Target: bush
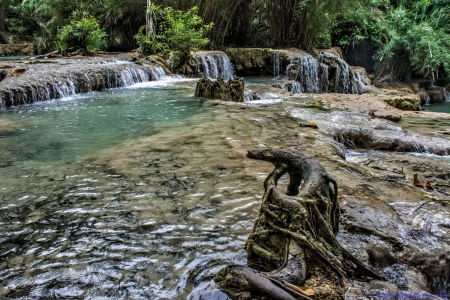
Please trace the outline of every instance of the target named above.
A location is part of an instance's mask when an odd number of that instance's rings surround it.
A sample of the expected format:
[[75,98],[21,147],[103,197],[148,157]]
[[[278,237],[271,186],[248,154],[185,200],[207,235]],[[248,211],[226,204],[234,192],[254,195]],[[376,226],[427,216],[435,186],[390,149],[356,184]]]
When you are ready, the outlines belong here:
[[55,45],[58,50],[63,54],[77,49],[81,49],[85,55],[93,54],[107,47],[107,34],[100,27],[96,18],[85,12],[80,12],[76,11],[72,14],[70,24],[64,26],[59,32],[56,38]]
[[139,31],[135,36],[137,43],[141,48],[141,51],[146,54],[166,51],[171,50],[177,52],[182,56],[189,53],[192,49],[204,47],[211,41],[205,37],[207,33],[212,27],[214,23],[203,24],[203,19],[198,14],[198,7],[193,7],[186,11],[176,10],[170,7],[162,9],[158,6],[152,6],[152,10],[157,19],[156,22],[158,24],[155,35],[149,37],[144,34],[146,26],[142,26]]

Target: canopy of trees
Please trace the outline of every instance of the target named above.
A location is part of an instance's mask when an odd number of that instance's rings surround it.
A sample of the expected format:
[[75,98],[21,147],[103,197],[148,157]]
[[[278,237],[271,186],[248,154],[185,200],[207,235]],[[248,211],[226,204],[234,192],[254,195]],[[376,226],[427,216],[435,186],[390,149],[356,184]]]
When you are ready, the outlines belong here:
[[[159,21],[166,25],[175,22],[188,22],[189,18],[183,19],[184,15],[177,15],[176,10],[189,11],[194,7],[198,7],[198,16],[204,21],[192,27],[202,31],[202,38],[209,38],[210,44],[200,42],[197,46],[215,48],[226,46],[286,47],[293,46],[308,50],[333,46],[348,48],[369,45],[374,48],[374,57],[378,74],[392,80],[408,80],[411,76],[420,75],[436,80],[450,80],[450,6],[449,0],[257,0],[156,0],[152,3],[167,15],[165,19],[155,13],[157,31]],[[40,53],[54,49],[56,37],[61,28],[70,23],[70,17],[74,11],[81,11],[95,17],[108,36],[108,43],[110,50],[128,50],[138,47],[135,37],[142,25],[148,24],[148,5],[150,1],[138,0],[0,0],[0,29],[3,39],[7,39],[11,36],[24,40],[33,40]],[[173,27],[167,26],[159,34],[162,40]],[[164,45],[180,45],[176,40],[166,41]]]

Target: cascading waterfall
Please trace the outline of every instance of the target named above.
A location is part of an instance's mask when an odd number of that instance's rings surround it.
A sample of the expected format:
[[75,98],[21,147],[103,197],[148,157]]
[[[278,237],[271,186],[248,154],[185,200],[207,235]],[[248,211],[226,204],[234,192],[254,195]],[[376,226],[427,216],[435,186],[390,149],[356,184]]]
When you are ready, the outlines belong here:
[[11,106],[69,97],[82,93],[86,93],[94,91],[98,91],[106,89],[124,87],[151,80],[159,80],[166,75],[163,68],[159,66],[152,66],[138,67],[137,65],[125,62],[123,63],[102,64],[101,69],[91,69],[84,72],[76,71],[67,74],[55,74],[54,78],[58,78],[57,81],[47,80],[43,79],[42,81],[31,84],[24,84],[12,89],[0,91],[1,109]]
[[276,80],[277,79],[280,77],[280,52],[276,51],[274,51],[273,54],[273,76]]
[[202,73],[204,77],[211,79],[223,78],[226,82],[227,81],[235,78],[234,69],[228,56],[223,52],[218,51],[210,52],[203,51],[195,53],[194,59],[200,60],[201,66],[200,73]]
[[353,75],[353,83],[354,81],[353,90],[353,94],[361,94],[364,92],[364,88],[365,86],[363,82],[362,83],[361,74],[358,72],[354,72]]
[[290,60],[290,62],[287,66],[286,69],[286,73],[288,76],[289,80],[294,80],[297,78],[293,76],[292,76],[294,69],[295,71],[298,67],[299,66],[292,61],[294,60]]
[[447,91],[446,88],[443,88],[444,100],[446,102],[450,102],[450,92]]
[[167,76],[167,75],[162,67],[158,66],[156,66],[152,68],[150,72],[151,74],[151,80],[154,81],[160,80],[165,77]]
[[336,58],[337,65],[336,66],[335,90],[336,93],[343,93],[348,94],[353,92],[351,87],[350,72],[348,64],[344,61],[338,58]]
[[430,105],[430,96],[427,92],[427,95],[425,105]]
[[302,88],[299,82],[293,82],[291,83],[287,83],[282,86],[282,90],[286,92],[291,92],[295,94],[300,93],[302,93]]
[[[334,76],[334,90],[330,91],[330,92],[350,94],[359,92],[357,87],[355,87],[355,77],[353,73],[347,63],[339,57],[331,53],[328,53],[320,53],[318,60],[326,66],[325,62],[327,62],[330,66],[335,68]],[[326,91],[322,86],[322,92],[328,92],[328,82]]]
[[321,91],[322,92],[327,93],[328,91],[329,81],[328,77],[329,77],[328,67],[326,64],[320,63],[319,64],[319,80],[320,80],[319,84],[320,84],[319,88]]
[[301,88],[301,92],[310,93],[320,93],[319,84],[319,62],[310,55],[308,55],[299,59],[299,68],[298,72],[297,81],[300,82]]

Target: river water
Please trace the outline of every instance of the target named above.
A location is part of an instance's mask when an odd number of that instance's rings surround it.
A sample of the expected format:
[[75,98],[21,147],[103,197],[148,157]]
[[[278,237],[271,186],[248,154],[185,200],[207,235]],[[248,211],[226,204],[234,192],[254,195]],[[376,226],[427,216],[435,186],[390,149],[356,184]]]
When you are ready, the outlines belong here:
[[[390,234],[398,235],[399,216],[393,205],[404,202],[419,207],[423,191],[411,189],[409,182],[385,181],[385,173],[395,169],[409,174],[418,170],[422,175],[438,171],[448,165],[448,159],[407,156],[383,158],[377,168],[344,160],[336,154],[328,124],[331,119],[334,127],[351,122],[360,126],[371,126],[378,132],[391,131],[400,132],[401,128],[381,120],[367,121],[368,116],[344,111],[328,112],[318,97],[303,95],[292,97],[269,88],[259,88],[265,99],[254,104],[221,103],[194,98],[195,81],[168,79],[99,93],[13,108],[1,113],[0,118],[15,125],[15,131],[0,133],[0,299],[41,299],[58,298],[93,299],[227,299],[226,295],[215,288],[212,278],[219,269],[229,263],[246,264],[245,242],[259,212],[263,181],[273,168],[270,164],[244,158],[248,149],[267,147],[287,148],[315,157],[340,184],[340,193],[348,204],[343,206],[358,222]],[[354,235],[343,232],[340,238],[351,248],[371,248],[372,237],[354,244]],[[427,237],[430,242],[423,251],[428,255],[445,244],[441,241],[446,234],[442,228],[439,238]],[[298,128],[300,122],[316,121],[320,130]],[[426,212],[436,217],[436,211],[449,212],[438,205],[429,204]],[[249,81],[248,87],[256,90],[256,85],[268,80]],[[281,178],[280,185],[286,185],[286,178]],[[433,142],[429,136],[420,141]],[[410,233],[405,233],[405,240],[409,240]]]
[[425,106],[425,109],[430,111],[439,112],[450,113],[450,102],[447,101],[447,102],[438,103]]
[[[158,150],[158,140],[163,144],[172,138],[157,138],[166,131],[171,136],[209,120],[212,116],[202,106],[203,100],[193,97],[195,81],[165,80],[139,84],[128,88],[9,109],[1,115],[2,119],[15,123],[19,128],[12,134],[0,137],[0,200],[0,298],[17,299],[40,299],[69,297],[91,299],[173,299],[198,298],[205,293],[216,298],[226,299],[225,295],[211,287],[205,291],[202,287],[209,284],[217,266],[229,262],[245,262],[243,246],[251,226],[247,211],[255,208],[255,193],[239,191],[239,184],[230,187],[228,180],[215,193],[209,188],[202,188],[210,178],[227,177],[225,168],[217,174],[196,172],[176,172],[188,162],[176,156],[176,149]],[[127,141],[133,143],[144,137],[156,137],[154,147],[158,153],[153,156],[142,158],[145,162],[135,168],[147,168],[138,178],[116,172],[99,164],[90,164],[88,156]],[[237,215],[242,210],[245,217],[243,223],[234,222],[221,215],[220,205],[224,195],[234,194],[229,205],[235,206]],[[229,222],[237,229],[233,234],[227,234]]]

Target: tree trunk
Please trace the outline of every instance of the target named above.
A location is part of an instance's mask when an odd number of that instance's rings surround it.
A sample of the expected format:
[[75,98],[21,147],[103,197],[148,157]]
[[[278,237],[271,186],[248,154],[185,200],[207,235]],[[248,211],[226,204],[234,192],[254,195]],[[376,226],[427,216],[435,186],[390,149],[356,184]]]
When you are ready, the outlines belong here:
[[146,26],[147,36],[149,39],[153,37],[155,34],[155,29],[154,16],[153,11],[151,5],[151,0],[147,0],[146,20]]
[[[295,154],[283,149],[248,150],[247,158],[269,161],[276,167],[264,182],[265,192],[262,201],[260,213],[246,244],[248,266],[226,266],[214,277],[218,285],[233,299],[243,299],[245,295],[258,298],[267,297],[275,299],[310,299],[282,283],[286,282],[295,286],[305,286],[313,290],[315,295],[314,299],[344,299],[344,294],[347,288],[347,278],[352,277],[366,280],[373,279],[384,280],[384,277],[351,255],[346,249],[341,246],[336,238],[339,226],[339,218],[338,189],[336,181],[330,177],[319,163],[310,157]],[[290,181],[286,193],[282,193],[277,186],[278,181],[285,173],[289,173]],[[303,181],[303,187],[300,191],[300,185]]]

